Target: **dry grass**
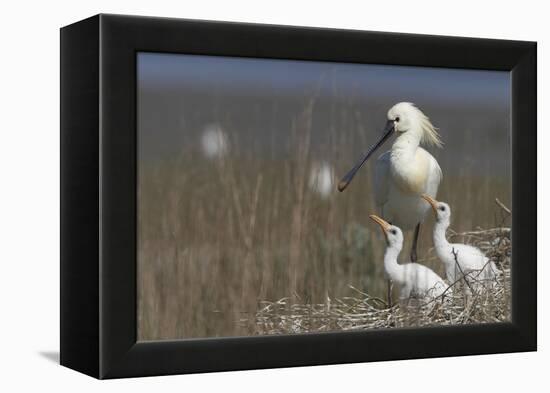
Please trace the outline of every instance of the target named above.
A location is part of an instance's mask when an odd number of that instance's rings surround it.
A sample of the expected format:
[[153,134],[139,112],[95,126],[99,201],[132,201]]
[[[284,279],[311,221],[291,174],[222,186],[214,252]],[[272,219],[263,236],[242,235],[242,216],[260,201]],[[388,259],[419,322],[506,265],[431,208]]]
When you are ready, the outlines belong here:
[[[274,302],[262,301],[254,318],[255,326],[254,334],[280,334],[387,328],[414,327],[497,322],[509,321],[511,313],[510,272],[510,228],[496,228],[453,235],[468,239],[475,239],[473,243],[484,250],[497,264],[503,273],[490,283],[476,283],[474,277],[467,276],[449,286],[453,289],[440,298],[424,303],[412,299],[406,304],[397,304],[389,308],[386,301],[370,295],[350,286],[353,296],[334,299],[326,298],[324,303],[314,304],[295,302],[289,298],[284,298]],[[249,320],[242,321],[249,326]]]

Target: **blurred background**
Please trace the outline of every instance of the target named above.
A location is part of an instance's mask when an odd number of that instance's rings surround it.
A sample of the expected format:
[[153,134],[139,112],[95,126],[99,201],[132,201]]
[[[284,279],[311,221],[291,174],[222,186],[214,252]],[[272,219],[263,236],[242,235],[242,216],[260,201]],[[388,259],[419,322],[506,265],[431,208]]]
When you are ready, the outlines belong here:
[[[378,229],[367,217],[376,211],[371,183],[374,160],[368,163],[345,192],[339,194],[335,184],[382,133],[388,109],[399,101],[414,102],[439,129],[445,147],[431,150],[443,170],[443,179],[437,198],[449,203],[453,210],[451,228],[457,232],[500,225],[495,197],[510,207],[511,190],[510,159],[510,75],[505,72],[201,56],[139,53],[138,61],[138,336],[140,340],[249,335],[255,331],[248,321],[262,300],[276,300],[287,297],[304,303],[349,296],[351,285],[376,297],[385,295],[382,260],[385,243]],[[443,276],[443,270],[431,252],[431,216],[420,231],[419,260]],[[379,154],[392,146],[388,141]],[[400,260],[408,260],[405,251]]]

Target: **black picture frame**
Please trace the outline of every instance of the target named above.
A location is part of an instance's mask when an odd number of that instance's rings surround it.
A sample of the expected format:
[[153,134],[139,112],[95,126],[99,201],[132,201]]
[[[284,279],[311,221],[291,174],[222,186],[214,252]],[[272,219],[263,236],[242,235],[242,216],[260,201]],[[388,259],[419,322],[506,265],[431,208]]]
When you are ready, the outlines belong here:
[[[61,364],[97,378],[108,378],[312,365],[527,351],[536,351],[536,260],[536,42],[528,42],[262,25],[113,15],[104,14],[61,28]],[[327,333],[136,342],[136,55],[138,51],[416,66],[444,67],[511,71],[511,109],[513,202],[512,319],[511,323]]]

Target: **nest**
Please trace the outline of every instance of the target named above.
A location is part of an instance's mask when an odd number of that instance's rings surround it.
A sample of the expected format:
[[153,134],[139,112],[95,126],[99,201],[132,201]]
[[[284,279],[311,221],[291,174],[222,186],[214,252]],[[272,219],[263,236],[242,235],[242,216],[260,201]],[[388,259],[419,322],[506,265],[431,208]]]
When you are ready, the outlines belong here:
[[284,298],[274,302],[264,301],[260,302],[253,321],[242,321],[254,326],[254,334],[278,334],[356,330],[386,328],[419,327],[464,324],[493,323],[509,321],[511,316],[511,281],[510,277],[511,231],[508,226],[460,233],[450,232],[451,240],[472,244],[481,249],[497,266],[503,273],[490,282],[477,282],[475,277],[469,276],[463,277],[456,282],[450,284],[451,290],[443,296],[426,302],[413,299],[389,307],[385,300],[375,297],[350,286],[352,296],[336,299],[325,298],[324,303],[312,304],[303,304],[292,298]]

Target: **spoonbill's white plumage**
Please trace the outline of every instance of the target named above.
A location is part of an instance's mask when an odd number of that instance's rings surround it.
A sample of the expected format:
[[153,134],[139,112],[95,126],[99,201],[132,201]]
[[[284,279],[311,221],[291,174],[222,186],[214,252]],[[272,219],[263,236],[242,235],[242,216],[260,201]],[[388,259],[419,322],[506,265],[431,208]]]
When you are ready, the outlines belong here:
[[[442,295],[448,290],[448,286],[440,276],[426,266],[415,263],[398,264],[397,259],[403,244],[403,235],[401,230],[397,227],[392,225],[375,215],[369,217],[378,224],[379,224],[385,236],[387,243],[387,247],[384,256],[384,270],[387,277],[391,282],[399,287],[399,296],[400,300],[406,300],[410,298],[419,298],[424,300],[428,300]],[[388,294],[389,302],[390,304],[391,294]]]
[[477,248],[470,245],[455,243],[449,243],[446,237],[446,231],[450,224],[451,212],[449,205],[443,202],[439,202],[428,195],[423,195],[423,197],[431,206],[436,218],[433,234],[434,247],[437,255],[445,267],[447,278],[450,283],[462,278],[462,274],[472,278],[476,281],[482,281],[493,280],[500,272],[495,263],[489,260],[482,251]]
[[372,146],[358,163],[343,177],[338,186],[339,191],[343,191],[348,185],[361,167],[378,148],[395,133],[397,137],[390,150],[379,157],[376,163],[374,181],[375,200],[383,218],[405,230],[415,229],[411,254],[411,260],[416,261],[416,246],[421,223],[424,219],[429,207],[421,197],[424,193],[436,198],[438,188],[442,178],[442,172],[435,158],[420,146],[421,144],[441,147],[442,143],[436,130],[428,118],[414,104],[402,102],[395,105],[388,111],[386,128],[380,140]]

